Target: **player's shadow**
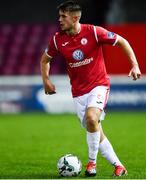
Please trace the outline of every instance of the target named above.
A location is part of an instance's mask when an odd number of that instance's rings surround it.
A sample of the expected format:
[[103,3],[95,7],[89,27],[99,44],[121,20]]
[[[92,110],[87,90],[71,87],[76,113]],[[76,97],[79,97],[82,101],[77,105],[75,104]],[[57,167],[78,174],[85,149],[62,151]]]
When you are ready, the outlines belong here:
[[[32,174],[26,173],[28,174],[18,175],[10,174],[4,175],[0,175],[0,179],[90,179],[90,178],[85,176],[84,174],[80,174],[79,176],[73,177],[63,177],[57,174],[42,173],[38,174],[37,173],[33,174],[32,172]],[[94,179],[96,177],[95,175]],[[92,178],[93,180],[93,177]]]

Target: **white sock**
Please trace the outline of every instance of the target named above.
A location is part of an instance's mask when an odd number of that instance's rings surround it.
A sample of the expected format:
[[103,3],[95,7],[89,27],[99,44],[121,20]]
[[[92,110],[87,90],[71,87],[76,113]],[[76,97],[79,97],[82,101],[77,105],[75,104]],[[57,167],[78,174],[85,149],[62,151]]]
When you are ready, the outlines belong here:
[[87,131],[87,140],[88,148],[89,158],[89,162],[97,163],[96,162],[97,156],[99,147],[100,137],[100,131],[95,132],[91,133]]
[[99,148],[100,152],[101,151],[102,156],[106,158],[112,165],[117,166],[118,165],[123,166],[119,159],[118,158],[115,152],[114,151],[114,150],[111,144],[107,138],[106,138],[100,143]]

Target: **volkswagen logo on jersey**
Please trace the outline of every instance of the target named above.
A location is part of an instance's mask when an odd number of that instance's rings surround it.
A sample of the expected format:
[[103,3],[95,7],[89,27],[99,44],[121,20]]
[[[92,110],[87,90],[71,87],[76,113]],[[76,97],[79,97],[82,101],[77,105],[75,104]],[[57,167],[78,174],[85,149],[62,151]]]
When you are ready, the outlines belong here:
[[84,59],[84,55],[82,51],[80,50],[75,50],[73,53],[73,58],[76,60],[83,60]]

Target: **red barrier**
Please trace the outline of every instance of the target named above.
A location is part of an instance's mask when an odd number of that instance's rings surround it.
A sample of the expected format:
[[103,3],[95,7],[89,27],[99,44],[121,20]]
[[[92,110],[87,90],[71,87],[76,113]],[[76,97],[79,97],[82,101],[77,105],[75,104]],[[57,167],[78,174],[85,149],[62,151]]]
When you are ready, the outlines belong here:
[[[134,51],[138,60],[142,74],[146,74],[146,24],[127,24],[129,25],[124,25],[106,26],[106,30],[107,29],[116,33],[122,36],[128,40]],[[126,56],[119,47],[116,47],[104,46],[103,50],[105,55],[105,61],[107,69],[107,72],[110,74],[126,74],[129,72],[130,64],[128,59]]]

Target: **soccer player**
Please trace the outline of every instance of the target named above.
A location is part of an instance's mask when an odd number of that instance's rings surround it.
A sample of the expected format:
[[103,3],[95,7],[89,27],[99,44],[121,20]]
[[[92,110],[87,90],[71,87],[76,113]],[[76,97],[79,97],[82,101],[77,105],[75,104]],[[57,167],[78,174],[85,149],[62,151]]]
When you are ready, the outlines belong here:
[[73,1],[67,1],[58,6],[60,28],[60,32],[56,32],[56,34],[50,39],[48,47],[42,56],[41,61],[41,71],[44,87],[45,93],[50,95],[56,93],[55,87],[49,79],[50,63],[55,56],[59,53],[63,55],[65,60],[70,81],[72,89],[72,94],[74,101],[78,117],[80,118],[81,123],[86,129],[87,133],[88,155],[89,161],[86,167],[86,171],[85,172],[86,176],[96,176],[96,163],[98,151],[114,166],[114,176],[121,176],[127,174],[127,170],[120,161],[117,156],[111,144],[103,132],[101,124],[101,120],[104,119],[104,109],[106,105],[108,99],[110,84],[109,76],[107,74],[104,62],[103,54],[102,49],[102,45],[107,44],[121,47],[128,57],[131,64],[131,69],[129,75],[133,77],[133,80],[136,80],[140,78],[141,74],[137,60],[133,51],[127,40],[120,36],[101,27],[87,24],[80,24],[80,20],[82,11],[80,5]]

